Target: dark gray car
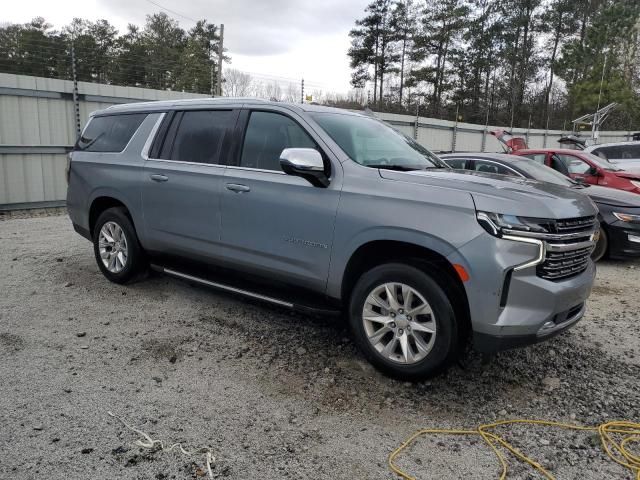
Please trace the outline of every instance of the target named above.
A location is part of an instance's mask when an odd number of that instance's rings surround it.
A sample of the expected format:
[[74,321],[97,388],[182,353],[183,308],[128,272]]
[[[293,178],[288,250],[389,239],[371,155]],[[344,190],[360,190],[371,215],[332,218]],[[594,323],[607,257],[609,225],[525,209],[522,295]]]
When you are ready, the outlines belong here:
[[97,264],[108,279],[121,284],[132,280],[151,267],[177,277],[294,308],[346,313],[357,344],[374,365],[394,377],[415,380],[433,375],[448,365],[470,340],[479,351],[490,352],[543,340],[575,324],[583,316],[595,273],[590,256],[597,227],[595,206],[587,197],[565,188],[516,178],[453,171],[419,144],[375,119],[341,110],[307,105],[292,105],[240,99],[200,99],[191,101],[158,102],[116,106],[93,114],[72,154],[69,167],[68,211],[75,229],[93,242]]

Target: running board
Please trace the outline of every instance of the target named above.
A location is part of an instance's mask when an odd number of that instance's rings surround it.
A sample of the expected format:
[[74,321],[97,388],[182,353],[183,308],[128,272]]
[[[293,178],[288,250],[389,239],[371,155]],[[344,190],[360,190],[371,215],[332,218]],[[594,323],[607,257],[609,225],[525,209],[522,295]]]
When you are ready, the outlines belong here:
[[307,313],[312,313],[326,315],[340,315],[340,310],[333,308],[329,308],[312,305],[297,304],[282,299],[229,285],[188,274],[159,265],[153,264],[151,266],[153,270],[166,274],[170,276],[216,289],[240,295],[257,300],[262,301],[283,307]]

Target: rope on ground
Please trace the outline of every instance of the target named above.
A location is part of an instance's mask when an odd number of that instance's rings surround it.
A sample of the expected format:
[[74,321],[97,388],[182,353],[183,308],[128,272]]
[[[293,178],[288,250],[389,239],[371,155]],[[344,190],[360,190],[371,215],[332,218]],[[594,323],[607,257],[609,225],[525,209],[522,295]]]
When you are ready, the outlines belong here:
[[495,422],[489,424],[481,425],[474,430],[438,429],[421,429],[414,433],[389,455],[388,464],[392,471],[406,480],[415,480],[417,479],[399,468],[395,463],[396,457],[419,437],[427,434],[470,435],[480,436],[497,457],[502,469],[500,480],[506,480],[508,471],[506,455],[498,448],[502,447],[511,453],[521,461],[529,465],[540,473],[548,480],[555,480],[555,477],[542,466],[530,457],[520,451],[500,435],[494,432],[497,427],[508,425],[523,424],[545,426],[551,426],[571,430],[597,432],[604,450],[609,458],[632,472],[635,476],[636,480],[640,480],[640,453],[633,453],[630,449],[630,444],[635,443],[638,451],[640,451],[640,423],[625,421],[613,421],[590,427],[568,424],[559,422],[540,420],[515,419]]
[[160,450],[161,451],[170,452],[177,448],[183,455],[190,456],[197,454],[205,454],[206,466],[208,477],[213,478],[213,474],[211,464],[215,462],[212,449],[209,447],[205,447],[189,451],[183,448],[181,443],[176,443],[166,448],[161,440],[154,440],[146,433],[130,425],[124,420],[110,411],[107,411],[108,415],[118,420],[128,429],[145,438],[142,440],[137,440],[133,443],[142,448],[154,451]]

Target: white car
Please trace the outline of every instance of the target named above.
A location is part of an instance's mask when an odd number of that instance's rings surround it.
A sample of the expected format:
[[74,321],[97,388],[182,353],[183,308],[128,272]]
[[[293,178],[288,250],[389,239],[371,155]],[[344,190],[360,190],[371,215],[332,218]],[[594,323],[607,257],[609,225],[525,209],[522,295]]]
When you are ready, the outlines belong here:
[[629,141],[625,142],[598,144],[585,147],[583,151],[596,155],[617,165],[623,168],[627,168],[640,167],[640,141]]

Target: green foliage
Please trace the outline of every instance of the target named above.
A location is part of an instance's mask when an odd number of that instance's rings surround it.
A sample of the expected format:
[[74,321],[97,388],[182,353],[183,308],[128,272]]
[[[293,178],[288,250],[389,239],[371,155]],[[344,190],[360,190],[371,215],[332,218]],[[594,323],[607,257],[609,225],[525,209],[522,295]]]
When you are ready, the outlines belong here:
[[199,20],[192,29],[186,32],[179,26],[178,22],[164,13],[148,15],[143,28],[130,24],[124,34],[120,35],[116,28],[105,20],[91,21],[77,18],[59,32],[54,30],[40,17],[25,25],[10,25],[0,29],[0,72],[66,79],[72,79],[72,50],[75,57],[76,74],[79,81],[95,82],[119,85],[208,93],[215,88],[217,57],[219,38],[217,27],[205,20]]
[[[456,110],[465,121],[505,125],[559,128],[569,126],[572,119],[615,101],[621,104],[609,118],[606,128],[640,128],[640,2],[636,0],[421,0],[411,4],[415,12],[407,34],[402,23],[394,20],[383,22],[385,1],[377,0],[367,7],[364,18],[358,20],[352,35],[352,48],[348,51],[353,69],[353,86],[380,91],[380,53],[377,49],[382,35],[389,39],[385,67],[387,90],[373,97],[377,108],[415,113],[415,102],[421,101],[421,114],[453,119]],[[402,2],[397,2],[390,12],[401,11]],[[397,95],[401,91],[407,91],[409,95]]]

